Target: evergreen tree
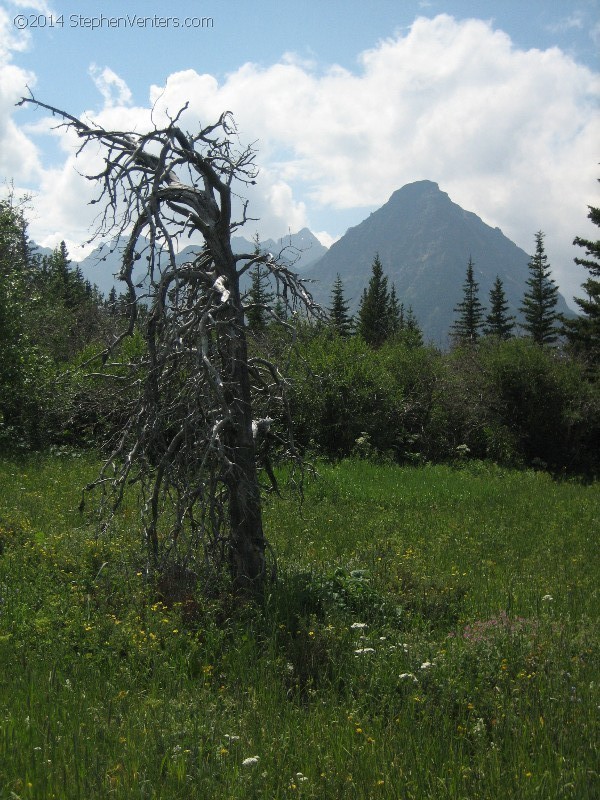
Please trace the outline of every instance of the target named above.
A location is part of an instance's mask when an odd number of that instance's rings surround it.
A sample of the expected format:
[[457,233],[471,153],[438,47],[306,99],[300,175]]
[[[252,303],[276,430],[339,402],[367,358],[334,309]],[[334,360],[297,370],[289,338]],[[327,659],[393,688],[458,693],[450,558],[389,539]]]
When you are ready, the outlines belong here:
[[556,325],[559,315],[556,310],[558,295],[558,288],[551,277],[551,270],[549,266],[543,243],[544,233],[540,230],[536,235],[536,250],[529,262],[530,277],[527,281],[528,290],[524,296],[523,305],[519,310],[523,313],[525,320],[523,328],[537,344],[542,345],[555,343],[558,333]]
[[118,315],[117,300],[117,295],[116,290],[113,284],[109,293],[106,303],[106,305],[109,315],[113,317]]
[[37,294],[34,278],[36,263],[27,235],[27,224],[23,210],[27,197],[18,202],[11,193],[7,199],[0,201],[0,444],[39,444],[42,434],[42,410],[47,403],[47,379],[51,367],[35,345],[31,332],[31,319],[32,297]]
[[331,295],[331,305],[328,310],[329,314],[331,327],[341,336],[345,338],[351,335],[353,327],[353,322],[351,317],[348,312],[349,305],[344,296],[343,283],[340,274],[338,273],[334,282]]
[[363,292],[358,313],[358,332],[366,343],[374,347],[380,346],[389,335],[389,315],[390,295],[388,289],[388,279],[383,273],[383,269],[378,253],[372,263],[372,273],[368,286]]
[[484,309],[478,298],[478,292],[479,286],[474,277],[474,265],[470,255],[467,267],[466,277],[463,286],[463,300],[453,310],[459,315],[451,329],[451,336],[457,344],[474,344],[479,337],[483,324]]
[[402,329],[402,337],[405,343],[411,347],[420,347],[424,344],[422,331],[414,314],[412,306],[409,306]]
[[[587,298],[573,298],[583,313],[576,320],[563,320],[565,333],[574,351],[588,356],[594,363],[598,364],[600,360],[600,240],[594,241],[577,237],[573,240],[575,245],[585,248],[586,258],[575,257],[574,261],[588,270],[591,276],[581,285],[587,294]],[[590,207],[588,217],[596,226],[600,226],[600,208]]]
[[388,322],[387,326],[388,330],[388,336],[393,336],[400,332],[403,327],[404,319],[403,305],[398,300],[394,284],[392,284],[388,305]]
[[[34,284],[36,288],[36,299],[30,310],[32,340],[56,361],[68,361],[88,344],[102,336],[107,315],[104,301],[99,291],[84,276],[80,267],[72,267],[66,245],[63,240],[50,256],[43,258],[34,276]],[[108,313],[116,315],[115,307]]]
[[507,302],[502,281],[497,275],[495,281],[490,291],[489,297],[490,307],[490,311],[486,317],[486,324],[484,328],[485,334],[498,337],[500,339],[506,340],[510,338],[515,325],[515,317],[508,314],[509,306]]
[[285,303],[280,295],[278,295],[276,301],[275,305],[273,309],[273,313],[276,322],[281,322],[286,320],[288,316],[287,308]]
[[246,308],[246,315],[248,327],[253,333],[263,333],[266,329],[271,316],[269,312],[269,308],[274,298],[273,294],[269,289],[269,273],[267,268],[259,262],[254,265],[250,272],[251,286],[248,294],[249,302]]

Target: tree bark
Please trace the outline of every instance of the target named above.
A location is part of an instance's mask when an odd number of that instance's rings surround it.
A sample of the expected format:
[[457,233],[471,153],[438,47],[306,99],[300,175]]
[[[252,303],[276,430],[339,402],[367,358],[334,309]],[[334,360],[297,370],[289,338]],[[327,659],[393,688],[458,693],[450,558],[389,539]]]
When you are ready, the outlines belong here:
[[256,461],[255,443],[252,431],[252,404],[245,322],[235,258],[228,239],[226,243],[219,241],[213,243],[212,252],[220,254],[215,261],[220,268],[227,281],[227,288],[231,291],[234,316],[227,337],[228,352],[226,360],[229,373],[227,382],[232,421],[225,438],[230,461],[233,465],[226,477],[231,531],[229,549],[229,564],[235,589],[244,593],[260,593],[266,574],[265,556],[266,542],[263,530],[260,489]]

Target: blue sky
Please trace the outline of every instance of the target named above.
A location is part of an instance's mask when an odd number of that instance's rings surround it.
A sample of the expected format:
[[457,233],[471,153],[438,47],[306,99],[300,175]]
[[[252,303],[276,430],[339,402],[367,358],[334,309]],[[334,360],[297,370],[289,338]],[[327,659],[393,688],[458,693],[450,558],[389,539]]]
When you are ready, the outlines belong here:
[[[28,83],[38,97],[78,115],[86,113],[106,125],[142,126],[153,103],[169,111],[191,98],[188,127],[232,108],[244,139],[257,142],[261,181],[250,201],[264,236],[278,236],[307,224],[328,243],[387,200],[392,191],[413,180],[432,179],[457,202],[502,230],[526,250],[533,250],[535,230],[546,230],[549,258],[567,298],[576,292],[583,276],[572,267],[572,237],[589,234],[586,205],[598,203],[598,127],[600,19],[599,0],[471,2],[465,0],[289,2],[285,0],[209,0],[205,2],[62,2],[58,0],[0,0],[0,177],[35,195],[31,235],[45,245],[66,239],[72,250],[86,238],[92,218],[85,203],[90,191],[74,170],[73,142],[49,129],[42,114],[13,108]],[[211,17],[211,26],[183,28],[188,17]],[[180,28],[172,21],[140,26],[134,18],[177,18]]]
[[[91,61],[109,66],[126,80],[136,102],[146,102],[148,84],[161,82],[171,73],[191,67],[200,72],[210,72],[220,80],[248,60],[265,67],[278,61],[284,53],[291,51],[325,69],[334,63],[353,70],[359,53],[408,26],[419,14],[431,17],[444,12],[461,19],[471,17],[493,21],[495,26],[507,32],[517,47],[545,49],[556,45],[579,61],[597,69],[600,38],[594,42],[590,31],[600,23],[597,0],[494,0],[419,0],[375,0],[369,3],[346,0],[287,2],[283,0],[210,0],[202,3],[173,0],[169,3],[141,0],[52,3],[55,17],[64,16],[64,27],[29,29],[33,44],[17,61],[38,75],[38,90],[46,97],[68,82],[70,101],[87,109],[94,98],[94,87],[87,74]],[[123,27],[94,29],[82,27],[77,17],[124,17],[124,8],[130,17],[211,17],[214,27],[193,29]],[[5,7],[27,16],[36,15],[35,9],[19,9],[7,2]]]

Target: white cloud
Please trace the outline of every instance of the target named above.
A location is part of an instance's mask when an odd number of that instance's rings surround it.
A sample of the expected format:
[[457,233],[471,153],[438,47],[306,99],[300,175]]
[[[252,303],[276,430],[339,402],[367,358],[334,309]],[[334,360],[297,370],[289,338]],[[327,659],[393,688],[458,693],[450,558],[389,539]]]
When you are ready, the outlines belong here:
[[336,237],[332,235],[326,231],[312,231],[321,244],[328,248],[337,241],[341,237]]
[[0,8],[0,176],[6,180],[14,180],[17,184],[35,179],[40,173],[40,166],[37,155],[37,149],[13,118],[16,103],[27,93],[27,87],[35,85],[35,74],[23,69],[12,63],[13,53],[26,50],[29,44],[29,36],[27,31],[21,32],[12,24],[12,16],[6,8]]
[[[181,122],[191,130],[216,120],[225,109],[233,110],[242,143],[257,142],[257,162],[262,168],[257,186],[240,191],[250,199],[250,215],[262,218],[245,229],[250,236],[257,227],[265,237],[307,225],[322,228],[327,208],[348,209],[381,206],[396,188],[424,177],[438,182],[454,201],[501,229],[527,251],[534,249],[534,231],[545,230],[548,256],[567,298],[578,291],[583,275],[572,265],[574,235],[588,235],[587,204],[597,205],[596,183],[600,124],[596,108],[600,93],[600,76],[556,48],[524,51],[517,49],[505,33],[480,20],[457,21],[444,14],[432,19],[418,18],[409,29],[364,52],[354,73],[334,65],[323,74],[313,64],[288,56],[266,69],[247,62],[220,83],[214,76],[187,70],[170,75],[163,86],[150,86],[148,108],[132,107],[126,81],[107,67],[94,73],[95,83],[105,99],[105,107],[95,118],[103,125],[141,130],[152,119],[158,124],[190,102]],[[87,224],[91,212],[80,204],[91,188],[74,173],[72,154],[61,171],[46,174],[42,189],[46,237],[57,230],[67,238]],[[77,166],[85,173],[88,155]],[[17,128],[5,134],[16,142]]]
[[41,14],[47,14],[51,13],[50,5],[44,0],[10,0],[11,4],[19,8],[28,9],[39,12]]
[[131,103],[132,95],[130,90],[124,80],[108,67],[102,69],[93,63],[90,68],[90,74],[96,87],[103,97],[105,103],[105,107],[128,105]]
[[562,18],[555,23],[547,26],[547,29],[552,32],[563,32],[575,29],[582,29],[584,25],[583,16],[581,12],[576,12],[566,17]]

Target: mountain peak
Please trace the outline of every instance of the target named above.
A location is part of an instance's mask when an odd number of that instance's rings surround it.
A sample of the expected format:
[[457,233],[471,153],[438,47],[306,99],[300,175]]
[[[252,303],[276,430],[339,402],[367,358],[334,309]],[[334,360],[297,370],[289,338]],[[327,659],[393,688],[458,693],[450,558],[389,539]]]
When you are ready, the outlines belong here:
[[412,182],[403,186],[394,192],[394,194],[418,191],[419,192],[435,190],[439,191],[439,183],[426,179]]
[[385,205],[412,204],[423,202],[427,200],[441,200],[450,201],[449,195],[441,190],[437,182],[426,180],[422,180],[410,183],[393,192],[388,201]]
[[[480,299],[484,305],[497,274],[503,280],[506,296],[513,312],[517,311],[526,288],[529,256],[499,231],[487,225],[473,212],[464,210],[431,180],[420,180],[397,189],[385,204],[356,226],[349,229],[311,269],[311,277],[318,282],[312,292],[319,303],[326,304],[336,275],[340,273],[351,312],[355,311],[368,280],[374,256],[378,253],[390,284],[394,284],[399,301],[412,308],[427,338],[437,344],[445,344],[456,306],[460,300],[468,258],[473,258],[480,287]],[[567,312],[567,306],[561,296],[557,310]]]

